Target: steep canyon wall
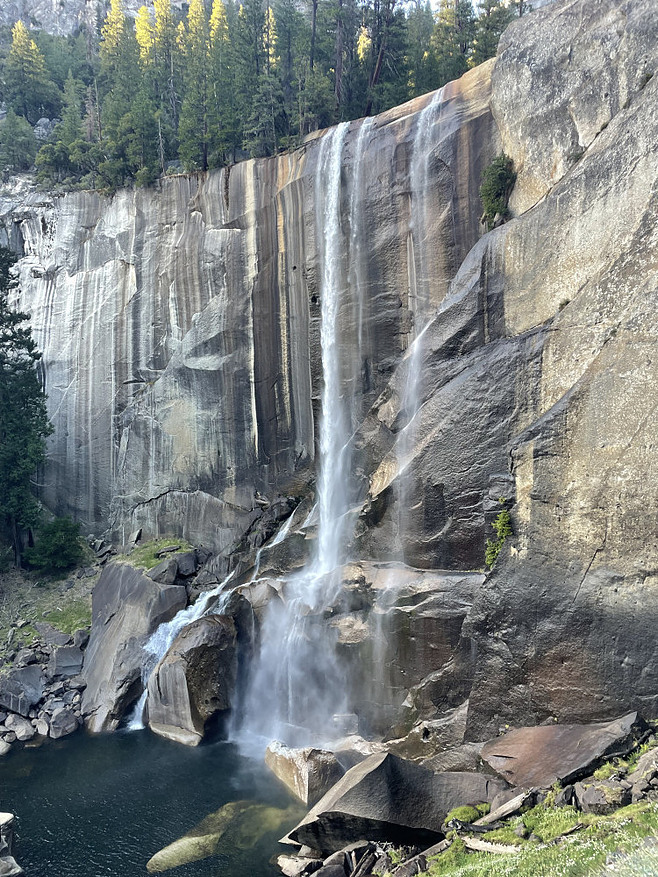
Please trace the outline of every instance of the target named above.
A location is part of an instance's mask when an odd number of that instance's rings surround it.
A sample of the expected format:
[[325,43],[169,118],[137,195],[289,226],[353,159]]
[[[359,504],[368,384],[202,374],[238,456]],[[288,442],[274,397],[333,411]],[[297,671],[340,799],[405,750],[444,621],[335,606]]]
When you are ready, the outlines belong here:
[[[360,489],[352,557],[365,561],[401,560],[417,568],[479,569],[500,496],[508,500],[516,533],[490,577],[468,580],[441,648],[418,651],[427,680],[396,680],[411,719],[432,720],[449,709],[458,712],[462,738],[484,739],[506,722],[603,718],[631,708],[658,715],[658,660],[654,634],[658,613],[657,476],[658,345],[654,316],[658,291],[658,26],[652,0],[561,0],[511,25],[495,59],[443,89],[427,137],[418,133],[429,95],[367,122],[350,123],[341,150],[339,246],[344,254],[338,319],[345,355],[341,360],[343,392],[355,399],[355,482]],[[168,178],[155,190],[117,193],[111,200],[85,192],[58,198],[32,193],[6,212],[5,235],[21,247],[22,305],[32,312],[55,428],[45,498],[60,511],[71,511],[91,529],[111,527],[120,538],[140,524],[151,533],[177,532],[225,551],[259,515],[258,495],[313,498],[321,375],[319,282],[322,187],[317,184],[322,131],[294,153],[242,164],[209,176]],[[511,221],[487,234],[479,225],[478,188],[482,169],[504,147],[518,170]],[[357,612],[344,623],[343,647],[359,655]],[[396,579],[395,564],[374,577]],[[410,405],[410,374],[420,375]]]

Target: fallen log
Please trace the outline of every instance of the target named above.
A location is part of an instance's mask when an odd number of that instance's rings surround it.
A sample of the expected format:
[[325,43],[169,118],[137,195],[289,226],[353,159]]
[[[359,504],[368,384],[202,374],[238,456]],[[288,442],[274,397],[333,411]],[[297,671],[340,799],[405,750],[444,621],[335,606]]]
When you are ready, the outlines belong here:
[[536,793],[536,789],[531,789],[521,793],[499,807],[472,823],[477,826],[487,825],[506,818],[516,812]]
[[505,844],[494,843],[477,838],[463,837],[462,840],[465,846],[468,850],[480,852],[486,852],[498,854],[510,854],[520,852],[522,848],[518,846]]

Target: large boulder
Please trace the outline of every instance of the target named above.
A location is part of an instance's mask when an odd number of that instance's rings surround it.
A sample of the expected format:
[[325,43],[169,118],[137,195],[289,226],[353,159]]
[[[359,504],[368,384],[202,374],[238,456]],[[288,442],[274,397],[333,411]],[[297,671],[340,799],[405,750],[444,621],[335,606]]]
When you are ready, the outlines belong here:
[[584,775],[604,757],[612,752],[621,753],[631,750],[644,725],[635,712],[610,722],[587,725],[551,725],[513,729],[501,737],[486,743],[481,752],[481,758],[513,786],[547,788],[557,781],[568,782]]
[[277,740],[268,745],[265,755],[265,764],[290,791],[305,804],[312,806],[340,779],[345,772],[333,752],[310,747],[304,748],[290,748]]
[[188,602],[184,586],[158,584],[130,564],[114,562],[105,567],[93,592],[92,605],[92,630],[86,652],[83,675],[87,685],[82,700],[82,709],[88,729],[94,732],[114,730],[130,706],[138,697],[142,689],[141,675],[143,662],[143,647],[148,638],[160,624],[171,619]]
[[211,615],[199,619],[184,627],[151,675],[148,684],[148,720],[150,728],[159,735],[190,745],[196,745],[202,740],[207,723],[231,708],[237,673],[237,638],[236,625],[229,616]]
[[27,717],[31,708],[37,704],[44,696],[44,690],[45,680],[39,666],[34,664],[12,671],[0,678],[0,707],[23,716]]
[[83,653],[79,647],[74,645],[70,646],[54,647],[50,659],[48,669],[50,676],[54,677],[59,676],[72,677],[80,674],[82,668],[83,658]]
[[491,801],[496,794],[508,785],[503,781],[473,773],[435,773],[414,763],[387,753],[372,756],[349,770],[337,784],[314,806],[303,820],[283,840],[308,846],[325,854],[336,852],[357,839],[388,841],[398,844],[431,844],[442,838],[440,828],[448,812],[456,806]]

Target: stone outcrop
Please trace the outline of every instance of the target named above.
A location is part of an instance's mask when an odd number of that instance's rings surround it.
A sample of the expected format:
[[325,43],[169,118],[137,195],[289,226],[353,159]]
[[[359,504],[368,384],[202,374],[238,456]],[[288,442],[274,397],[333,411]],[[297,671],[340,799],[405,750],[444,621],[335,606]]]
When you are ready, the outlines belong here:
[[552,725],[513,729],[501,737],[486,743],[481,752],[481,759],[513,786],[548,788],[556,782],[568,783],[573,780],[584,776],[602,759],[613,752],[617,754],[625,754],[635,747],[638,739],[647,726],[635,712],[612,722],[587,725]]
[[457,806],[488,802],[507,784],[503,781],[472,773],[447,773],[439,774],[393,755],[385,753],[371,756],[348,771],[344,776],[311,810],[284,840],[306,845],[325,854],[338,851],[356,839],[386,840],[399,844],[423,843],[428,846],[442,837],[440,827],[449,811]]
[[87,727],[94,732],[114,730],[130,705],[136,701],[142,689],[141,675],[143,660],[142,648],[150,635],[161,623],[169,620],[188,602],[185,587],[181,585],[163,585],[155,582],[128,563],[115,562],[105,567],[93,592],[92,611],[92,631],[87,649],[83,676],[86,683],[82,704]]
[[265,764],[298,799],[308,806],[314,805],[341,777],[345,772],[333,752],[313,748],[293,749],[277,741],[268,744],[265,754]]
[[232,618],[222,615],[212,615],[197,620],[183,629],[151,675],[148,684],[148,725],[155,733],[188,745],[196,745],[202,740],[207,724],[231,708],[237,674],[237,632]]

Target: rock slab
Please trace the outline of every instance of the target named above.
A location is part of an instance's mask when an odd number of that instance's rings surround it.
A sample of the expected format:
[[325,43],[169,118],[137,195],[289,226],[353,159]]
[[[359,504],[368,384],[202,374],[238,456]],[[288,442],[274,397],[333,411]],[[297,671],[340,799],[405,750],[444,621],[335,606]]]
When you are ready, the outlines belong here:
[[584,775],[603,757],[613,752],[630,750],[637,735],[643,728],[643,723],[634,712],[614,721],[587,725],[553,725],[513,729],[500,738],[487,742],[482,749],[481,756],[497,773],[514,786],[547,788],[557,781],[568,782]]
[[87,649],[83,675],[87,686],[82,699],[82,709],[88,729],[93,732],[115,730],[128,707],[138,698],[142,690],[141,675],[143,659],[143,645],[160,623],[170,620],[188,602],[184,586],[158,584],[128,563],[112,563],[105,567],[94,590],[92,600],[92,628]]

